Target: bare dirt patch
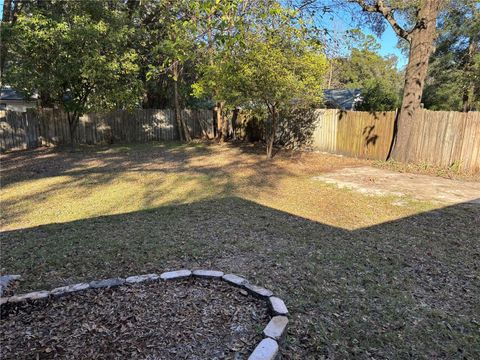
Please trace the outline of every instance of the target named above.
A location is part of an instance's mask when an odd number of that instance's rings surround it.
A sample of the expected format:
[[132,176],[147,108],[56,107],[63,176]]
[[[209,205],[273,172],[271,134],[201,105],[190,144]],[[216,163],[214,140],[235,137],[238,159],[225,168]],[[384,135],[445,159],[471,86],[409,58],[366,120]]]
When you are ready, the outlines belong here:
[[441,203],[458,203],[470,201],[480,203],[480,183],[459,181],[424,175],[404,173],[400,173],[376,168],[365,166],[364,167],[346,168],[327,173],[314,177],[314,179],[338,186],[338,187],[351,189],[369,195],[383,195],[406,196],[423,201],[431,201]]
[[5,359],[34,358],[95,359],[133,358],[154,359],[221,359],[225,358],[246,359],[261,339],[260,331],[268,321],[267,307],[264,301],[242,295],[240,290],[222,282],[213,280],[188,279],[180,281],[147,283],[109,289],[93,290],[33,304],[25,304],[10,310],[8,314],[3,314],[0,329],[1,343],[0,358]]

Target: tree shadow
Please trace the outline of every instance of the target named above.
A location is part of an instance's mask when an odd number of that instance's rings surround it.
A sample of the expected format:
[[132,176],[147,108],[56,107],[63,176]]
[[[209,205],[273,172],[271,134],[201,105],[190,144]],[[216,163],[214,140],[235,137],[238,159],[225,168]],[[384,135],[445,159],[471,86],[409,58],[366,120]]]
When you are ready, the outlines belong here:
[[295,149],[311,147],[313,140],[313,134],[317,126],[318,119],[317,118],[315,109],[294,109],[281,114],[281,120],[279,124],[279,128],[277,134],[277,144],[289,149]]
[[[142,194],[134,196],[141,199],[140,208],[152,208],[160,205],[179,204],[199,200],[203,198],[232,196],[239,187],[251,187],[259,191],[274,191],[280,177],[292,175],[287,167],[274,166],[266,158],[262,148],[245,144],[227,144],[220,147],[209,143],[191,144],[169,143],[152,143],[154,144],[122,145],[110,147],[86,147],[77,152],[66,151],[61,148],[51,148],[9,153],[2,156],[2,185],[5,196],[2,202],[4,212],[2,226],[7,227],[21,220],[31,209],[33,198],[37,207],[50,206],[49,199],[53,199],[66,188],[71,189],[70,198],[86,197],[96,191],[99,198],[104,195],[98,193],[98,189],[106,189],[106,185],[114,184],[113,188],[119,184],[142,182]],[[104,214],[107,210],[103,205],[96,209],[85,209],[89,217]],[[115,212],[120,212],[124,203],[129,203],[120,196],[111,204],[119,208],[107,209]],[[16,185],[17,190],[12,197],[8,197],[9,189]],[[41,185],[28,182],[31,180],[44,180]]]
[[[80,177],[85,175],[100,174],[99,183],[106,183],[111,180],[122,171],[148,171],[161,173],[184,172],[189,172],[206,174],[212,172],[224,172],[221,165],[217,167],[207,163],[203,165],[198,162],[211,156],[216,152],[212,148],[213,142],[207,142],[186,144],[177,142],[152,142],[144,144],[118,144],[111,146],[82,146],[76,151],[71,151],[63,147],[47,148],[11,152],[0,156],[2,164],[2,175],[1,180],[3,188],[25,180],[44,179],[42,178],[61,176]],[[226,145],[225,150],[236,149],[241,154],[257,155],[256,164],[260,165],[265,162],[263,148],[240,143]],[[239,166],[239,160],[228,161],[224,166],[229,167]]]
[[379,136],[378,134],[372,134],[375,128],[375,125],[371,125],[365,127],[362,132],[363,135],[365,140],[365,144],[368,148],[368,145],[372,144],[374,147],[376,143]]
[[98,278],[157,272],[179,268],[214,268],[243,275],[271,289],[286,300],[292,315],[286,357],[304,358],[336,355],[340,357],[359,351],[368,351],[377,358],[397,358],[406,355],[445,358],[455,357],[460,346],[464,355],[476,358],[478,350],[473,339],[478,323],[478,301],[480,294],[478,279],[480,248],[480,207],[476,204],[459,204],[352,231],[313,221],[236,197],[228,196],[185,204],[173,204],[147,210],[3,232],[1,236],[3,269],[7,273],[21,273],[24,278],[24,290],[42,289]]

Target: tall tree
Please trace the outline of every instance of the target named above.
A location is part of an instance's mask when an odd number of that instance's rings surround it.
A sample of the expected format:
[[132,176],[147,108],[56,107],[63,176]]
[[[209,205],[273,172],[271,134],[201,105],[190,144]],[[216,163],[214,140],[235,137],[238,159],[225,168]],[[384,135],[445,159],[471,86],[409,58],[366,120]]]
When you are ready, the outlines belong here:
[[229,61],[236,51],[244,45],[245,31],[260,20],[260,16],[268,11],[270,5],[276,2],[272,0],[227,0],[223,1],[207,0],[201,0],[197,2],[195,22],[199,33],[198,62],[196,68],[199,80],[196,82],[201,84],[203,94],[207,93],[214,100],[217,119],[216,137],[222,141],[227,140],[229,124],[225,114],[228,107],[224,94],[219,90],[223,82],[222,75],[222,69]]
[[370,111],[382,111],[395,110],[400,104],[400,99],[403,75],[397,68],[397,59],[393,56],[383,57],[378,54],[379,46],[372,36],[368,36],[361,49],[353,48],[350,55],[348,57],[337,59],[336,80],[337,86],[341,88],[357,88],[362,90],[362,94],[363,102],[355,109]]
[[[253,26],[245,33],[244,46],[237,48],[232,56],[218,64],[216,73],[217,77],[216,85],[221,98],[233,106],[240,105],[246,108],[251,108],[258,113],[266,113],[266,144],[267,158],[272,158],[280,111],[287,108],[296,107],[306,107],[320,105],[322,98],[323,83],[328,65],[325,56],[316,42],[308,38],[304,28],[291,22],[295,15],[288,9],[284,9],[279,3],[271,2],[265,17],[261,17],[261,21]],[[200,94],[202,89],[202,82],[196,84],[195,90]]]
[[56,2],[46,3],[28,12],[20,14],[9,38],[9,42],[16,45],[9,48],[9,63],[7,67],[6,78],[10,85],[28,94],[33,92],[46,93],[56,105],[60,106],[67,114],[71,140],[73,144],[80,116],[91,109],[100,109],[119,108],[137,105],[139,101],[140,85],[137,76],[138,67],[136,54],[130,47],[130,37],[133,30],[125,23],[124,12],[103,2],[86,0],[82,1]]
[[[386,20],[398,36],[409,43],[409,58],[406,70],[403,97],[397,124],[397,133],[393,150],[391,155],[393,159],[404,162],[407,158],[412,127],[416,110],[420,108],[423,90],[427,74],[429,58],[431,56],[436,35],[436,20],[443,0],[413,0],[409,1],[391,0],[349,0],[349,2],[358,4],[363,11],[376,16],[370,17],[372,24],[378,28],[383,28],[378,24],[378,20]],[[408,29],[402,26],[397,20],[395,14],[403,11],[404,17],[408,18],[410,25]]]
[[430,60],[430,65],[423,101],[426,107],[435,110],[449,110],[466,111],[480,109],[480,9],[477,1],[465,0],[456,2],[446,9],[438,21],[439,34],[436,44],[436,49]]
[[157,15],[155,20],[157,27],[158,40],[156,38],[156,43],[152,48],[148,49],[160,62],[159,66],[150,63],[150,69],[147,75],[150,78],[158,77],[165,73],[170,77],[173,90],[173,102],[176,121],[180,138],[183,141],[190,141],[191,137],[190,133],[182,114],[182,109],[183,97],[180,90],[186,63],[193,60],[195,53],[195,42],[196,30],[192,19],[194,15],[192,3],[182,0],[173,0],[149,4],[154,7],[154,11]]

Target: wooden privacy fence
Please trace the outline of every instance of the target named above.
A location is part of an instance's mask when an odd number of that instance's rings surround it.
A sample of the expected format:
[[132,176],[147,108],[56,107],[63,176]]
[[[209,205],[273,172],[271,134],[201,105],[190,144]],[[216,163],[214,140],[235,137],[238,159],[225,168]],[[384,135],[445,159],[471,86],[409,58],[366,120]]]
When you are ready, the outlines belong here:
[[332,153],[336,153],[337,149],[336,143],[337,139],[337,126],[339,117],[341,110],[331,109],[326,110],[320,109],[316,110],[314,115],[316,124],[315,129],[313,133],[312,140],[312,146],[318,150],[327,152]]
[[[467,172],[480,172],[480,112],[457,112],[431,111],[422,109],[416,112],[410,144],[406,156],[409,162],[430,164],[447,167],[456,166]],[[386,160],[392,143],[396,113],[392,112],[361,112],[324,109],[314,111],[313,120],[304,119],[304,122],[312,125],[301,126],[297,123],[290,125],[296,132],[302,131],[310,137],[312,147],[322,151],[360,158]],[[75,135],[75,142],[83,144],[123,142],[145,142],[153,140],[178,140],[179,136],[173,110],[139,109],[132,111],[119,110],[103,114],[87,114],[81,118]],[[40,111],[21,113],[0,110],[0,151],[31,148],[43,145],[65,144],[70,142],[70,134],[66,115],[58,110],[44,109]],[[193,137],[213,136],[213,118],[212,110],[183,110],[183,115]]]
[[407,154],[407,160],[410,162],[431,164],[441,166],[459,166],[460,168],[474,172],[480,171],[480,112],[467,112],[469,113],[438,111],[420,110],[416,114],[409,146],[409,150]]
[[317,110],[315,114],[316,127],[313,136],[312,143],[313,147],[319,150],[332,153],[361,158],[385,160],[388,155],[393,137],[394,125],[396,112],[375,112],[345,111],[333,109],[326,110]]
[[387,158],[393,137],[395,117],[395,112],[376,112],[372,113],[366,112],[339,112],[337,131],[337,146],[336,151],[337,153],[360,158],[383,160]]
[[[480,112],[470,112],[466,113],[458,112],[432,111],[420,109],[416,114],[407,155],[408,162],[430,164],[444,167],[457,166],[462,170],[468,172],[480,172]],[[335,110],[317,110],[315,118],[316,124],[312,140],[312,146],[318,150],[360,158],[386,160],[388,156],[393,139],[394,127],[396,112],[359,112]]]
[[[106,113],[90,113],[81,117],[75,133],[75,142],[81,144],[91,144],[121,142],[145,142],[155,140],[178,140],[179,136],[173,110],[139,109],[134,111],[119,110]],[[70,142],[70,132],[66,114],[58,110],[48,109],[44,109],[37,111],[31,111],[24,113],[20,113],[9,111],[0,111],[0,147],[1,151],[32,148],[44,145],[66,144]],[[183,110],[182,114],[193,137],[213,136],[213,118],[211,110],[200,109],[198,110]]]

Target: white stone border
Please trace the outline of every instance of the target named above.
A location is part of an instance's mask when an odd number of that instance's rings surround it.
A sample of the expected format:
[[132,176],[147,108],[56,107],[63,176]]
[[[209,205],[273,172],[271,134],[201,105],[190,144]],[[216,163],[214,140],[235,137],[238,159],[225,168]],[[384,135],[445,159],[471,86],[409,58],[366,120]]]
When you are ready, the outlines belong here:
[[8,287],[10,283],[16,281],[20,279],[22,277],[19,275],[2,275],[4,276],[0,276],[0,298],[2,297],[4,292]]
[[[169,281],[191,277],[222,280],[234,286],[244,289],[254,296],[265,300],[267,303],[272,316],[269,322],[262,332],[264,338],[256,347],[249,357],[248,360],[274,360],[280,356],[279,344],[284,340],[288,323],[288,310],[284,302],[279,298],[274,296],[271,291],[259,286],[252,284],[245,278],[232,274],[225,274],[220,271],[202,269],[193,271],[185,269],[180,270],[165,272],[159,275],[155,274],[150,274],[130,276],[125,279],[121,278],[114,278],[95,280],[88,283],[79,283],[56,288],[50,291],[38,291],[20,295],[16,295],[0,298],[0,306],[8,304],[12,304],[66,295],[72,293],[91,289],[106,288],[150,281]],[[9,281],[16,280],[21,276],[15,275],[7,275],[1,278],[9,279],[6,284],[0,287],[0,291],[7,286]]]

